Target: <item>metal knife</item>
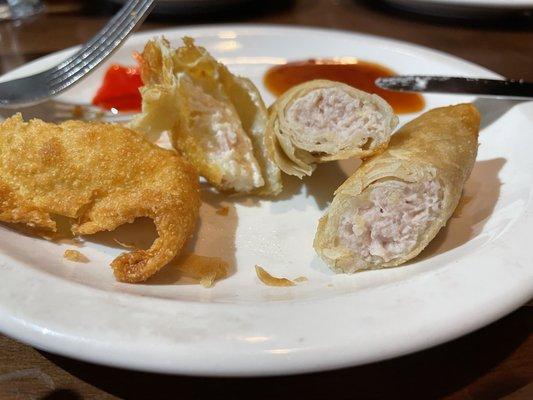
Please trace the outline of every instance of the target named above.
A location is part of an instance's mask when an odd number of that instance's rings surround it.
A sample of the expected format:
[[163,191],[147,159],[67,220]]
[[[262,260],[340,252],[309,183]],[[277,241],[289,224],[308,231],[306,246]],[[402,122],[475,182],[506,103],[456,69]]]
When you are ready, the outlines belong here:
[[470,94],[485,97],[496,97],[521,100],[533,99],[533,82],[528,82],[521,80],[503,80],[437,76],[422,76],[397,76],[380,78],[376,79],[375,84],[379,87],[390,90],[399,91],[459,94]]

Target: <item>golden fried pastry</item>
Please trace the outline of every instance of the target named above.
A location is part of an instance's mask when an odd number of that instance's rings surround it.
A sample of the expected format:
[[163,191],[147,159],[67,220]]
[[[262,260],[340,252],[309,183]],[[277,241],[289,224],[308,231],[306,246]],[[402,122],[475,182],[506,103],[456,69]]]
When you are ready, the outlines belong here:
[[162,131],[169,131],[173,147],[190,161],[208,181],[220,190],[241,193],[254,193],[266,195],[276,195],[282,190],[280,168],[269,158],[263,133],[267,122],[267,111],[259,92],[250,80],[233,75],[224,65],[216,61],[204,48],[195,46],[192,38],[184,38],[182,47],[173,50],[165,39],[159,38],[148,42],[139,58],[144,85],[141,89],[142,99],[142,113],[130,126],[155,140]]
[[276,286],[280,287],[287,286],[294,286],[295,284],[294,282],[286,278],[280,277],[276,277],[272,275],[259,265],[256,265],[255,268],[256,274],[260,281],[268,286]]
[[461,104],[454,106],[432,109],[404,126],[393,136],[388,149],[364,162],[360,168],[337,189],[333,201],[325,215],[320,220],[314,243],[317,252],[335,271],[351,273],[360,270],[397,266],[418,255],[445,225],[457,206],[465,183],[473,167],[477,153],[480,114],[472,104]]
[[63,257],[66,259],[73,262],[77,262],[84,263],[89,262],[89,259],[84,254],[77,250],[68,249],[64,251]]
[[192,166],[171,151],[159,148],[129,129],[116,125],[75,121],[68,121],[58,125],[36,120],[25,122],[19,113],[0,124],[0,221],[12,223],[23,223],[35,229],[57,231],[56,216],[63,216],[72,219],[71,232],[76,235],[87,235],[102,231],[110,231],[139,217],[148,217],[153,219],[159,236],[148,250],[139,249],[120,255],[111,264],[116,278],[121,282],[143,282],[170,261],[181,249],[193,230],[199,209],[198,176]]
[[295,86],[279,97],[272,107],[265,135],[269,152],[278,165],[285,173],[301,177],[312,174],[317,163],[354,157],[365,158],[377,153],[385,148],[398,121],[390,105],[379,96],[361,91],[343,83],[326,80],[313,80]]

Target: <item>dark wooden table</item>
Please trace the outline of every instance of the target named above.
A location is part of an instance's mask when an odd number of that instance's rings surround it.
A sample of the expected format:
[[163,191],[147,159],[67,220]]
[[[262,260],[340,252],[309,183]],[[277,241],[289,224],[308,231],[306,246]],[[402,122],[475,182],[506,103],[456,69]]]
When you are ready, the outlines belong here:
[[[436,348],[397,359],[361,367],[317,374],[264,379],[214,379],[164,376],[120,370],[85,363],[41,352],[0,335],[0,399],[102,399],[125,398],[236,399],[368,399],[494,399],[503,398],[515,400],[533,399],[533,307],[523,307],[507,317],[475,333]],[[415,16],[376,6],[375,2],[361,2],[345,0],[300,0],[296,1],[264,1],[257,5],[222,11],[209,15],[176,16],[163,18],[151,17],[141,28],[146,29],[189,24],[233,22],[277,23],[329,27],[373,34],[413,42],[447,52],[479,64],[508,77],[533,80],[533,23],[530,18],[517,16],[494,20],[460,20],[450,21]],[[34,19],[18,23],[0,23],[0,72],[5,72],[37,57],[83,42],[97,31],[115,9],[106,2],[48,1],[49,12]]]

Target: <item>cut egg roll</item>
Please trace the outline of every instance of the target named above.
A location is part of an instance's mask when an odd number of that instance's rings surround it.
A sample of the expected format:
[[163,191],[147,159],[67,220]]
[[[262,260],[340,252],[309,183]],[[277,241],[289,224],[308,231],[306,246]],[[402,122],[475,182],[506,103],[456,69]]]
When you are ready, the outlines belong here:
[[391,135],[398,123],[398,119],[390,105],[379,96],[361,91],[343,83],[326,80],[313,80],[296,86],[290,89],[277,99],[271,108],[266,133],[267,146],[271,156],[285,173],[301,178],[306,175],[311,175],[318,163],[355,157],[366,158],[383,150],[387,145]]
[[264,133],[268,117],[267,109],[257,89],[250,80],[233,75],[223,64],[218,62],[204,48],[195,46],[193,39],[185,37],[181,47],[174,50],[166,39],[160,38],[149,41],[139,56],[141,75],[144,85],[141,89],[142,101],[142,112],[129,127],[146,135],[152,140],[156,140],[162,132],[168,131],[173,147],[193,164],[202,176],[218,189],[228,192],[275,195],[281,192],[282,187],[280,170],[267,152]]
[[392,137],[389,147],[383,152],[363,162],[360,168],[337,189],[331,204],[319,223],[314,242],[314,248],[322,259],[336,272],[352,273],[363,270],[397,266],[417,256],[431,241],[452,215],[459,202],[465,182],[471,173],[477,155],[480,114],[472,104],[461,104],[431,110],[405,125]]

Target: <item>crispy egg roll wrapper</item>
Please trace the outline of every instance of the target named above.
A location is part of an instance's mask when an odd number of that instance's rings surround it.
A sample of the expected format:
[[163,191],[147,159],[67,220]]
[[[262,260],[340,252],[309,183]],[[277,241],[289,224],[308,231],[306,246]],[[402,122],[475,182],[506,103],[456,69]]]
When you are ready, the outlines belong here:
[[[320,256],[334,271],[351,273],[359,270],[398,266],[418,255],[431,241],[452,215],[460,199],[464,185],[471,172],[477,155],[480,114],[472,104],[461,104],[431,110],[405,125],[392,138],[389,146],[385,151],[363,162],[362,166],[338,188],[331,204],[324,216],[320,219],[314,242],[314,248]],[[431,205],[433,214],[426,210],[428,217],[424,225],[416,232],[415,243],[392,257],[361,256],[367,250],[363,245],[358,253],[342,242],[341,221],[360,204],[366,204],[359,209],[354,221],[369,210],[369,193],[380,186],[387,197],[381,200],[380,207],[376,212],[386,212],[383,207],[393,204],[398,204],[402,207],[412,207],[407,198],[402,199],[403,193],[408,197],[410,188],[424,188],[418,198],[423,201],[439,200]],[[353,227],[355,241],[359,240],[356,232],[363,224],[357,222]],[[394,188],[401,188],[398,199],[394,200]],[[366,230],[360,230],[359,238],[366,234]],[[391,192],[383,187],[392,187]],[[416,200],[416,192],[411,198]],[[383,229],[391,229],[390,225]]]
[[354,157],[365,158],[377,153],[385,148],[398,121],[390,105],[379,96],[361,91],[343,83],[326,80],[313,80],[296,86],[281,95],[272,106],[266,131],[266,143],[271,156],[285,173],[301,177],[312,174],[317,163]]
[[281,172],[268,153],[264,133],[268,118],[268,112],[259,92],[249,79],[232,74],[227,67],[210,55],[205,48],[196,46],[191,38],[184,37],[182,46],[174,50],[165,38],[150,39],[139,58],[144,86],[140,89],[142,97],[142,113],[130,124],[131,128],[144,134],[154,142],[163,131],[168,131],[173,147],[196,167],[200,174],[221,191],[265,195],[277,195],[282,191]]

